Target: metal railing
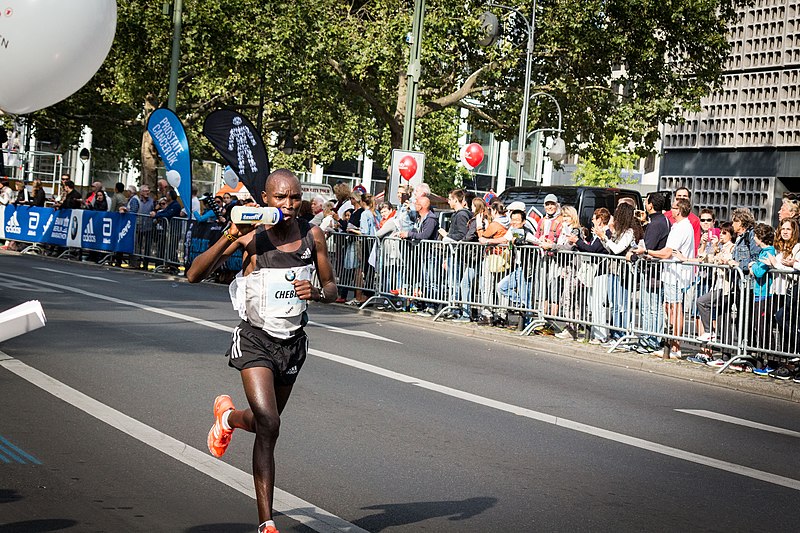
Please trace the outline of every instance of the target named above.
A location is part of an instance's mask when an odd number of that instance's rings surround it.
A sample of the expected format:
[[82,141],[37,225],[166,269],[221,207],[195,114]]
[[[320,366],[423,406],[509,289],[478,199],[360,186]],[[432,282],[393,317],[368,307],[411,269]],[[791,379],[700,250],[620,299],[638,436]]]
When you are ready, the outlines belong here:
[[800,272],[772,270],[760,281],[735,266],[647,259],[628,261],[626,257],[565,251],[550,251],[532,246],[485,246],[475,243],[381,239],[336,233],[328,237],[329,254],[341,288],[366,291],[372,296],[361,304],[363,308],[379,299],[393,303],[395,308],[435,306],[434,321],[448,314],[476,318],[481,314],[505,317],[510,313],[519,314],[527,323],[521,334],[529,334],[541,325],[552,324],[576,338],[581,328],[586,338],[608,343],[609,350],[635,346],[669,356],[670,348],[690,347],[701,352],[726,354],[729,358],[719,372],[734,364],[754,367],[766,359],[791,359],[800,355]]

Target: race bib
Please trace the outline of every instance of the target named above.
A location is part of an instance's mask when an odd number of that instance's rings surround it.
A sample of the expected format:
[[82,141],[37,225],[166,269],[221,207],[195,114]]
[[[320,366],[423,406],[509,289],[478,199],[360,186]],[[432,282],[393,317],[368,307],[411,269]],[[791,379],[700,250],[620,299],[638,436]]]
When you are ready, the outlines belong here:
[[266,268],[257,270],[246,277],[247,281],[245,300],[249,318],[254,310],[262,322],[270,318],[286,318],[300,316],[307,309],[307,301],[299,299],[294,289],[293,280],[307,280],[311,278],[312,268],[308,266],[291,268]]

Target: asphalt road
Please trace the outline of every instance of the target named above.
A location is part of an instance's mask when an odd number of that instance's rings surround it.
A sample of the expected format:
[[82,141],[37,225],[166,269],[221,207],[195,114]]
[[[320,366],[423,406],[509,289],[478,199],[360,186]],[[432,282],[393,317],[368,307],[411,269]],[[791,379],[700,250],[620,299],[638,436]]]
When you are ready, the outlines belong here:
[[[800,406],[794,403],[633,370],[505,345],[485,339],[357,314],[342,306],[312,305],[309,332],[313,349],[284,414],[277,454],[278,524],[281,531],[521,531],[796,531],[800,474]],[[223,357],[235,319],[224,287],[35,257],[0,254],[0,310],[31,299],[41,300],[48,318],[47,327],[0,344],[0,533],[59,531],[253,532],[258,521],[250,483],[252,436],[238,431],[223,461],[212,458],[204,448],[213,397],[229,392],[238,406],[246,404],[238,376]]]

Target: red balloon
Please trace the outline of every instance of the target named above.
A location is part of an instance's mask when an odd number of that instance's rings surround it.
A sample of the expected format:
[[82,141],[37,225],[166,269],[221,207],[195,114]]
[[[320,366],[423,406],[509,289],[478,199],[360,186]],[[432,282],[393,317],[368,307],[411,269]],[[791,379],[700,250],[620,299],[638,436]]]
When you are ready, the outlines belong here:
[[417,170],[417,163],[413,156],[409,155],[405,155],[399,162],[398,167],[400,175],[406,180],[410,180],[416,174]]
[[477,143],[470,143],[465,148],[462,155],[463,161],[467,167],[474,168],[480,165],[484,157],[484,151],[481,145]]

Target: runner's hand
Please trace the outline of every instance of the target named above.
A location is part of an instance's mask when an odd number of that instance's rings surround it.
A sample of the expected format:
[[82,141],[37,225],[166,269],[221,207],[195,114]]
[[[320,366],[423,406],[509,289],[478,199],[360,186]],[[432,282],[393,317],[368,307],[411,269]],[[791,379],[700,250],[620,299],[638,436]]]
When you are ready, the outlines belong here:
[[[300,300],[319,300],[319,293],[309,280],[294,280],[293,283],[294,288],[297,295]],[[314,293],[316,293],[318,297],[314,298]]]

